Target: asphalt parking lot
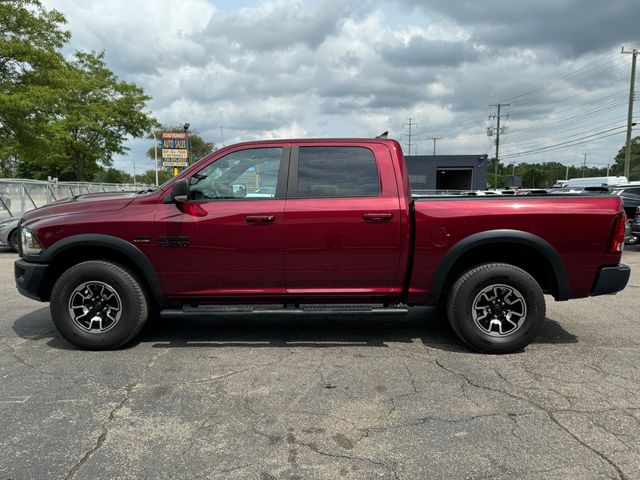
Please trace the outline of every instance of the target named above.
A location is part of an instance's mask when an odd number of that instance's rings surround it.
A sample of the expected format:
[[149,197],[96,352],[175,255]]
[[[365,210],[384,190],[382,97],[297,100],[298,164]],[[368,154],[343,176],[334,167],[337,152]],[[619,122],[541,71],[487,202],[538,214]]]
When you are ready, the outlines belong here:
[[633,267],[629,287],[619,295],[558,303],[549,298],[546,326],[539,338],[522,353],[494,357],[469,352],[434,310],[418,309],[405,318],[223,318],[216,320],[159,322],[146,329],[138,344],[116,352],[87,352],[75,350],[55,332],[47,306],[20,296],[13,285],[13,253],[0,251],[0,479],[218,478],[223,479],[275,479],[568,478],[640,478],[640,247],[628,247],[622,260]]

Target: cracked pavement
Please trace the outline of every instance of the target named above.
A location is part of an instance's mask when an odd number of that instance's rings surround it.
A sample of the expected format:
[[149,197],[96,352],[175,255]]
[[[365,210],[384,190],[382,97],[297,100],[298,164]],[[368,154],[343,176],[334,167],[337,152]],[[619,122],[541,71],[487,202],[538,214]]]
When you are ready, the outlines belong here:
[[302,318],[229,317],[212,320],[159,321],[147,327],[137,343],[124,350],[108,352],[77,351],[56,333],[47,306],[20,296],[13,285],[14,254],[0,250],[0,479],[58,478],[63,479],[158,478],[270,479],[410,479],[422,478],[525,479],[640,479],[640,247],[628,247],[622,261],[632,266],[630,285],[619,295],[561,302],[548,298],[547,319],[539,338],[522,352],[505,356],[476,355],[459,342],[437,310],[415,309],[405,318],[306,317]]

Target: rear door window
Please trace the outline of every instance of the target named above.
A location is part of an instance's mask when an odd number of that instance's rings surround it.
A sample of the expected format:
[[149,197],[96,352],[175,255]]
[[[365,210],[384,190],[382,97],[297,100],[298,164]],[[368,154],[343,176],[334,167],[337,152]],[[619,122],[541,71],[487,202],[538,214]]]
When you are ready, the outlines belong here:
[[346,146],[330,147],[300,147],[298,157],[297,192],[293,192],[293,197],[302,198],[332,198],[377,196],[380,192],[380,182],[375,157],[372,151],[367,148]]

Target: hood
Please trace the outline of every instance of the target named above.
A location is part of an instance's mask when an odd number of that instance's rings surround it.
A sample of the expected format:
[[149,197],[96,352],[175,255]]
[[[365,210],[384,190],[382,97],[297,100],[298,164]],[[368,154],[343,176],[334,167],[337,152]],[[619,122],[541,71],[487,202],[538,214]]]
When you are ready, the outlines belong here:
[[114,211],[123,208],[133,201],[139,194],[131,192],[108,192],[106,193],[85,194],[62,199],[52,203],[28,212],[23,215],[24,222],[27,222],[45,217],[71,214]]

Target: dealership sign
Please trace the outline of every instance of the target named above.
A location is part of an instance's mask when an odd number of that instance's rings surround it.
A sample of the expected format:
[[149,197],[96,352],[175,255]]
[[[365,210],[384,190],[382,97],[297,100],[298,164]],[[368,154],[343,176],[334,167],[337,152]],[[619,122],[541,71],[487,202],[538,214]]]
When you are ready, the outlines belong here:
[[163,166],[168,167],[183,167],[187,166],[188,154],[188,136],[186,132],[162,132],[161,135],[162,150]]

